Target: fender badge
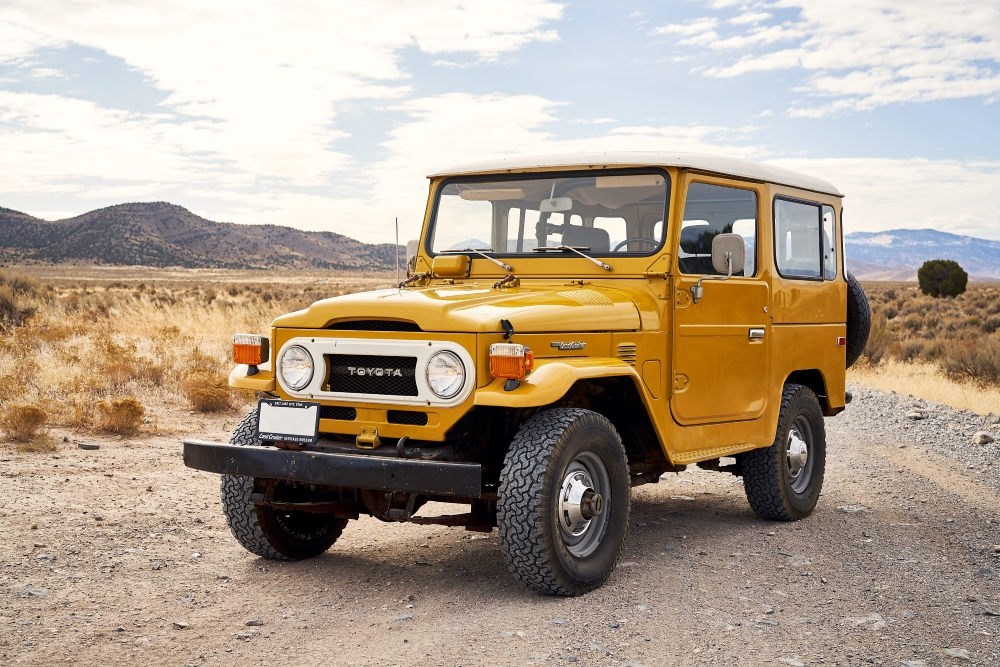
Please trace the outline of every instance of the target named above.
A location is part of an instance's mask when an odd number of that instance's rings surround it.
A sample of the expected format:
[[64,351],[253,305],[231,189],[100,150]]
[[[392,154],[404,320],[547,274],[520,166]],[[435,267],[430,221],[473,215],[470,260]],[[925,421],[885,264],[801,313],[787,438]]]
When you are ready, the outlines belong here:
[[584,348],[586,344],[585,342],[575,341],[577,342],[550,342],[551,347],[556,348],[560,350],[580,350]]

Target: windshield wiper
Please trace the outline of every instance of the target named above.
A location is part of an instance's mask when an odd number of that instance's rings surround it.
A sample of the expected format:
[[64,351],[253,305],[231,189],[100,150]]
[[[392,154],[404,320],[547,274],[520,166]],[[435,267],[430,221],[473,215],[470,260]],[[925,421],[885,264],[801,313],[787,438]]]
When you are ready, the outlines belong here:
[[595,258],[585,254],[581,251],[590,251],[590,247],[585,247],[583,246],[577,247],[562,245],[555,247],[538,247],[534,248],[534,251],[546,251],[550,250],[569,251],[573,252],[589,260],[609,272],[613,270],[613,267]]
[[486,255],[483,251],[493,252],[491,248],[479,249],[467,248],[465,249],[450,249],[441,251],[442,254],[449,253],[462,253],[471,252],[477,254],[510,272],[514,271],[513,267],[499,260]]

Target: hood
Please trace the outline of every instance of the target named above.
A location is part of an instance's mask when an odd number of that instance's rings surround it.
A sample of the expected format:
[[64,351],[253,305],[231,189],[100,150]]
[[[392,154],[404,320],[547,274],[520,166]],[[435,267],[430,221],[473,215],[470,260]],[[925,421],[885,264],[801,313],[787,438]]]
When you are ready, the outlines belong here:
[[591,286],[548,285],[495,289],[471,285],[437,286],[419,289],[384,290],[341,296],[316,302],[307,309],[281,316],[272,323],[275,328],[325,328],[338,321],[365,319],[386,319],[414,321],[423,331],[439,332],[489,333],[501,331],[500,319],[509,319],[517,332],[588,331],[639,330],[640,326],[639,312],[634,302],[622,291]]

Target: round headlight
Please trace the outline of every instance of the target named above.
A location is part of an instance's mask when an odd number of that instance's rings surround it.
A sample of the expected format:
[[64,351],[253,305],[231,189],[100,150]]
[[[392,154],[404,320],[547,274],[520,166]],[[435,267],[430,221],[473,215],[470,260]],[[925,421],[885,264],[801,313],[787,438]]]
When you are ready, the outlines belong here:
[[303,347],[295,345],[284,350],[279,361],[278,368],[285,385],[290,389],[297,391],[306,387],[312,379],[314,366],[310,353]]
[[433,355],[428,361],[426,373],[428,385],[439,398],[448,399],[455,397],[462,389],[465,383],[465,368],[460,358],[454,353],[447,351],[442,351]]

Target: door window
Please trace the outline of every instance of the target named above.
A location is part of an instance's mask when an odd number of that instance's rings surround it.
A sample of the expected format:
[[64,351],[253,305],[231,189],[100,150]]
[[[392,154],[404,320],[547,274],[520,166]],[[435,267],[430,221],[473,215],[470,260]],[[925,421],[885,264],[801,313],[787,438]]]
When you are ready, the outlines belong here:
[[680,273],[702,275],[717,275],[711,260],[712,242],[715,236],[724,233],[736,233],[744,239],[746,258],[743,272],[735,275],[750,276],[755,274],[756,264],[757,196],[755,191],[711,184],[694,182],[689,185],[682,224],[678,261]]
[[779,274],[787,278],[815,279],[822,277],[821,237],[821,207],[817,204],[776,198],[774,208],[775,246],[775,257]]

